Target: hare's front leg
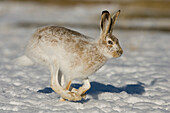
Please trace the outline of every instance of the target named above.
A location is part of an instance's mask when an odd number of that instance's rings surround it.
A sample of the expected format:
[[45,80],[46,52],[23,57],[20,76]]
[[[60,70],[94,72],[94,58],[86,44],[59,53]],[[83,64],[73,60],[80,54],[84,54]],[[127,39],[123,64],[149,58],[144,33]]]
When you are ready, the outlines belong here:
[[58,79],[59,77],[58,78],[59,74],[59,66],[55,63],[53,63],[55,62],[51,63],[50,67],[51,73],[51,88],[62,97],[65,99],[72,101],[77,101],[82,99],[80,95],[77,94],[79,93],[71,92],[68,90],[67,90],[60,86]]
[[78,89],[73,88],[71,91],[73,92],[77,92],[78,94],[82,96],[82,98],[85,98],[86,94],[85,96],[86,91],[90,89],[91,87],[88,77],[87,79],[86,77],[83,81],[83,86]]
[[[87,78],[83,80],[83,86],[78,89],[76,89],[71,87],[71,92],[74,92],[80,95],[81,95],[82,98],[85,98],[86,96],[86,94],[85,94],[87,90],[89,90],[91,86],[88,78]],[[69,90],[71,85],[71,82],[73,81],[70,80],[65,87],[66,90]],[[61,101],[65,101],[65,99],[61,97],[60,100]]]

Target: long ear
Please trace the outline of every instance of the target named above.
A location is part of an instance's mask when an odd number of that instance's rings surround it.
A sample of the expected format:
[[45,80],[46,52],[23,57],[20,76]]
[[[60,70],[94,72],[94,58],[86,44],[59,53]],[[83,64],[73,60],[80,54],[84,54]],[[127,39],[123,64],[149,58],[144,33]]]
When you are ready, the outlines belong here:
[[120,14],[120,10],[119,9],[116,13],[116,15],[115,13],[112,17],[112,23],[110,32],[112,33],[114,26],[119,14]]
[[110,13],[106,10],[104,10],[103,12],[102,10],[101,23],[102,34],[106,34],[110,32],[111,26],[111,18]]

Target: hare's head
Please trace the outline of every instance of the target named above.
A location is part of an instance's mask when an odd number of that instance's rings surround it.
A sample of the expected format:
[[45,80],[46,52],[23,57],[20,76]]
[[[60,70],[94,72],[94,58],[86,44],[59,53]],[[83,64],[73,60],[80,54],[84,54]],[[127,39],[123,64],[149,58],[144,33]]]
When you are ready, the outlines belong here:
[[109,12],[105,10],[105,11],[102,12],[101,21],[101,34],[99,43],[103,45],[101,46],[104,46],[105,50],[105,54],[106,53],[108,57],[120,57],[122,55],[123,51],[119,44],[119,41],[118,40],[112,33],[115,22],[116,21],[119,14],[120,14],[120,10],[114,15],[111,17]]

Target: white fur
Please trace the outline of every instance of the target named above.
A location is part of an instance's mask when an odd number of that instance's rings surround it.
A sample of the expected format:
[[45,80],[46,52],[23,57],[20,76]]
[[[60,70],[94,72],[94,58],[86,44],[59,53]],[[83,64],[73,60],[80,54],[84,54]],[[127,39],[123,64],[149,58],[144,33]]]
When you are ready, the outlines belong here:
[[22,56],[13,60],[13,63],[19,65],[26,66],[30,66],[34,64],[34,62],[26,56],[24,56],[26,55]]

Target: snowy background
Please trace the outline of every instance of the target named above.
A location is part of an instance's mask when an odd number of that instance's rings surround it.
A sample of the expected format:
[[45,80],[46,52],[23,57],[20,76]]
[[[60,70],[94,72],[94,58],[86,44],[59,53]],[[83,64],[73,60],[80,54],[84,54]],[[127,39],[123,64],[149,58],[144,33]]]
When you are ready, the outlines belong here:
[[[0,1],[0,113],[53,113],[82,113],[86,112],[97,113],[170,113],[170,31],[170,14],[168,14],[169,10],[166,6],[162,9],[161,5],[157,10],[155,7],[147,7],[147,10],[144,6],[130,8],[130,4],[126,7],[119,4],[99,4],[95,5],[93,4],[57,5],[43,4],[28,2],[22,2]],[[50,85],[50,74],[49,70],[41,66],[21,67],[11,63],[12,60],[24,54],[24,49],[30,37],[38,27],[48,25],[61,25],[78,31],[91,37],[98,38],[100,33],[99,26],[100,14],[103,9],[107,9],[112,13],[119,9],[123,10],[115,26],[114,35],[120,40],[124,53],[122,57],[109,60],[101,69],[91,76],[89,77],[92,87],[87,93],[87,99],[80,102],[71,102],[67,101],[63,102],[58,102],[60,96],[51,90]],[[72,86],[78,88],[81,84],[80,80],[74,80]],[[141,18],[138,13],[142,15]],[[168,2],[164,4],[170,4]]]

